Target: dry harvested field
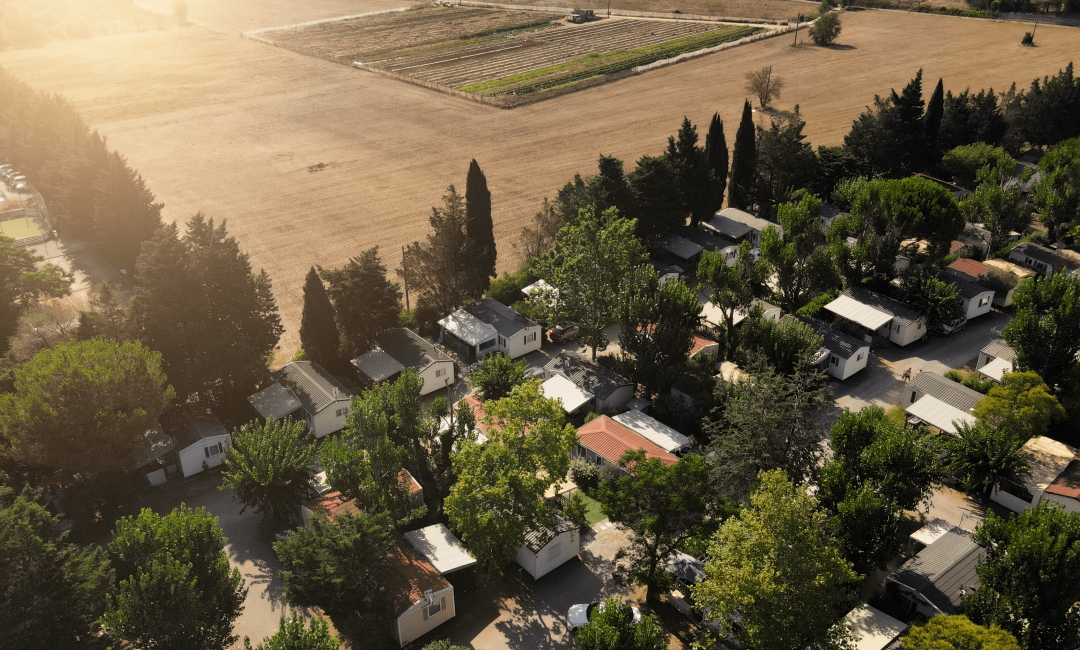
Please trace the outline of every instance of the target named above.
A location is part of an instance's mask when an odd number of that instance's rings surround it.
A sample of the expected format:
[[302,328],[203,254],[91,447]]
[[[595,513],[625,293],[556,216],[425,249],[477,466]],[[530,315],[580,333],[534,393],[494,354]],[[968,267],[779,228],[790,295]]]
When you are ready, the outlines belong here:
[[[354,15],[416,5],[420,0],[191,0],[186,0],[189,8],[189,21],[197,25],[207,27],[215,31],[236,35],[244,31],[287,25],[342,16]],[[172,15],[174,0],[134,0],[135,6],[166,15]]]
[[640,65],[737,40],[758,32],[761,28],[717,23],[606,18],[584,24],[567,24],[563,14],[442,5],[260,32],[250,37],[298,52],[353,66],[400,74],[414,80],[485,96],[494,96],[513,104],[545,98],[553,88],[563,92],[569,86],[622,73]]
[[[770,39],[511,111],[495,109],[326,61],[198,27],[51,44],[39,49],[0,53],[0,65],[37,88],[64,94],[134,165],[165,204],[165,218],[181,221],[199,210],[228,223],[256,264],[269,270],[288,329],[283,345],[286,355],[295,349],[304,274],[310,265],[338,266],[364,248],[378,244],[389,267],[398,265],[400,246],[427,233],[427,216],[449,183],[463,184],[469,159],[476,158],[486,173],[493,196],[501,269],[510,269],[517,261],[510,242],[541,204],[576,172],[590,172],[600,152],[629,160],[662,150],[684,114],[701,126],[717,110],[726,118],[730,143],[744,96],[743,74],[768,63],[788,82],[777,108],[800,106],[813,144],[837,144],[873,95],[903,85],[921,66],[931,83],[943,76],[948,89],[1003,87],[1056,71],[1080,53],[1080,30],[1040,25],[1037,49],[1018,45],[1026,25],[890,12],[864,11],[845,14],[839,48],[790,48],[788,38]],[[321,162],[329,166],[315,173],[307,168]]]

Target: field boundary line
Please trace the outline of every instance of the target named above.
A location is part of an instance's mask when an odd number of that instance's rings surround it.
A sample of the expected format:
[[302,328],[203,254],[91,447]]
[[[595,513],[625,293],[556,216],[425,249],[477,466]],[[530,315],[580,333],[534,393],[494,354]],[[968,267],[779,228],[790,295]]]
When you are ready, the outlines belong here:
[[675,64],[742,45],[793,32],[797,28],[801,29],[811,25],[813,21],[801,23],[797,26],[789,25],[765,32],[744,37],[738,40],[710,47],[683,53],[669,58],[663,59],[647,64],[631,68],[632,73],[637,74]]
[[[789,21],[783,21],[759,19],[753,19],[741,17],[720,17],[691,14],[650,12],[612,9],[609,14],[613,16],[635,18],[654,18],[683,21],[724,22],[781,25],[790,25]],[[459,0],[455,3],[461,6],[467,6],[508,10],[518,10],[568,14],[572,12],[572,8],[530,6],[524,5],[511,5],[473,0]]]
[[241,32],[242,36],[250,38],[263,33],[292,30],[322,24],[332,23],[380,15],[395,13],[401,13],[421,9],[430,6],[426,4],[419,4],[406,7],[375,11],[366,13],[334,17],[293,24],[263,28]]

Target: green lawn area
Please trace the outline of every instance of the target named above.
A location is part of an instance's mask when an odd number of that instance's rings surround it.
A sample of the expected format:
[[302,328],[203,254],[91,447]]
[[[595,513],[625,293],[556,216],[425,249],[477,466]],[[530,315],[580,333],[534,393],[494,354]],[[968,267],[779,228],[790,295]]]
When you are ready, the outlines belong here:
[[593,499],[583,492],[581,492],[582,496],[587,504],[588,508],[586,519],[587,522],[590,527],[594,526],[607,517],[602,513],[600,503]]
[[0,222],[0,235],[16,239],[35,235],[43,232],[34,219],[18,218]]

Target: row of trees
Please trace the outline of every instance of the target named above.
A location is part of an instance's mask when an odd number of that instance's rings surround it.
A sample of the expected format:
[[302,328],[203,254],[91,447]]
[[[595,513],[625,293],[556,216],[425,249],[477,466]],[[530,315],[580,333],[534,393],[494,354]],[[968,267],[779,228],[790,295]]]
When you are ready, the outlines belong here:
[[0,158],[24,172],[43,196],[58,230],[64,234],[90,240],[107,259],[119,268],[133,269],[141,242],[151,238],[162,225],[160,215],[163,204],[157,203],[139,174],[128,166],[124,158],[117,152],[109,149],[104,138],[89,129],[75,109],[61,97],[35,91],[0,69],[0,104],[4,105],[7,119],[0,125]]

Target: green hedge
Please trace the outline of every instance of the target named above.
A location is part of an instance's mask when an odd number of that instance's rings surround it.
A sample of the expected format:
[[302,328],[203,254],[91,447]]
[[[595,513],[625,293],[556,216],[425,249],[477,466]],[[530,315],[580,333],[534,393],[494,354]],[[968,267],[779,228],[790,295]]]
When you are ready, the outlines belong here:
[[991,19],[996,18],[995,12],[978,10],[962,9],[951,7],[933,7],[930,5],[920,5],[912,11],[919,13],[937,14],[944,15],[967,17]]

